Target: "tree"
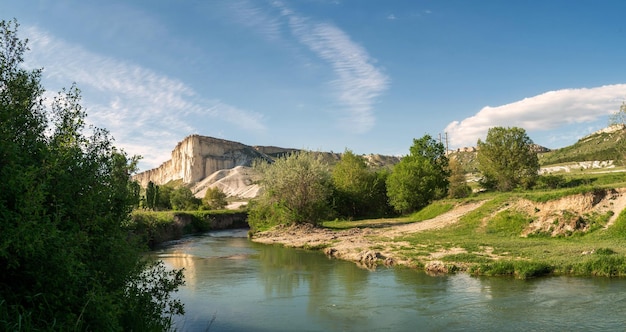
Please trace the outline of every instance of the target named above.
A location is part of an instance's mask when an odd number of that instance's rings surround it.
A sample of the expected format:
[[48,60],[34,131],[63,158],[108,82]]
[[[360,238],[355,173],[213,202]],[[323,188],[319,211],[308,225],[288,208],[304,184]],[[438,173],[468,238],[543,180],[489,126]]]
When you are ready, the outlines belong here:
[[445,149],[442,143],[436,141],[429,135],[425,135],[420,139],[414,139],[413,144],[410,149],[410,154],[402,159],[393,169],[387,180],[387,193],[391,204],[398,212],[407,212],[417,210],[423,208],[435,199],[444,197],[447,193],[449,172],[448,167],[448,159],[445,154]]
[[539,164],[537,154],[533,149],[533,142],[526,134],[524,129],[517,127],[494,127],[489,129],[485,142],[478,140],[477,146],[478,150],[477,156],[479,167],[483,177],[480,184],[487,189],[494,189],[500,191],[509,191],[518,187],[530,188],[535,182],[538,176]]
[[[75,86],[62,92],[54,99],[50,111],[45,107],[40,70],[27,71],[19,66],[27,49],[26,42],[17,38],[17,22],[0,21],[0,270],[0,330],[140,330],[138,326],[156,329],[167,329],[172,324],[168,316],[184,312],[180,303],[169,296],[182,282],[182,271],[168,272],[142,258],[142,246],[131,241],[124,226],[130,221],[129,213],[136,201],[134,186],[130,182],[130,174],[135,171],[137,158],[130,158],[112,145],[112,140],[104,129],[90,128],[90,136],[84,135],[86,113],[80,105],[80,92]],[[145,316],[145,312],[159,311],[159,315]],[[143,271],[154,271],[149,280]],[[164,284],[170,286],[163,292],[159,291]],[[140,284],[141,288],[131,288],[133,283]]]
[[158,200],[158,196],[157,194],[158,190],[158,186],[157,186],[151,181],[149,181],[146,188],[146,207],[151,210],[154,210],[157,204]]
[[351,150],[346,149],[342,156],[340,161],[334,166],[332,173],[332,180],[334,188],[334,205],[339,215],[350,218],[370,216],[368,217],[382,216],[388,211],[388,207],[386,194],[385,179],[369,168],[363,158],[354,154]]
[[195,197],[189,188],[185,186],[181,186],[173,190],[170,197],[170,201],[171,205],[174,210],[197,210],[200,204],[201,204],[201,200]]
[[224,209],[228,204],[227,199],[226,201],[227,196],[220,188],[216,187],[207,188],[205,195],[202,201],[203,206],[209,209]]
[[449,181],[449,189],[448,193],[449,197],[454,198],[463,198],[468,196],[472,193],[472,189],[470,187],[467,183],[465,173],[460,162],[455,158],[450,158],[449,161],[449,168],[450,172]]
[[171,200],[171,196],[175,188],[170,185],[166,184],[164,185],[156,186],[155,189],[156,203],[155,208],[159,210],[168,210],[172,209]]
[[256,230],[277,224],[305,223],[316,224],[329,213],[329,206],[328,202],[331,192],[331,183],[328,165],[321,160],[319,155],[305,151],[300,151],[287,156],[278,158],[274,163],[268,164],[263,162],[255,163],[255,168],[261,172],[261,184],[263,192],[259,200],[250,206],[249,224]]

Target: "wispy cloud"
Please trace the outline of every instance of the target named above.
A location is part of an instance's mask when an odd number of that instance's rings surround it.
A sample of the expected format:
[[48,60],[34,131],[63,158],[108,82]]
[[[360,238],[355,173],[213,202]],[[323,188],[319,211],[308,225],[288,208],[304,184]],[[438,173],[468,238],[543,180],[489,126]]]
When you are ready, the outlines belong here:
[[363,133],[372,129],[375,124],[374,105],[381,94],[388,89],[390,79],[375,65],[375,61],[363,47],[352,41],[349,35],[331,23],[318,22],[311,18],[301,16],[282,2],[277,0],[272,2],[273,8],[280,12],[280,16],[265,8],[260,8],[250,1],[235,1],[232,6],[238,13],[236,21],[260,31],[266,31],[262,34],[273,38],[281,35],[280,29],[288,29],[287,33],[293,35],[299,44],[303,45],[317,57],[329,65],[336,78],[329,83],[333,92],[332,97],[335,101],[341,126],[350,131],[357,133]]
[[346,33],[333,24],[316,22],[311,19],[300,16],[283,6],[282,14],[287,17],[293,35],[319,57],[330,65],[336,77],[330,84],[334,89],[334,95],[343,114],[342,120],[344,126],[358,133],[365,133],[375,125],[374,105],[378,97],[388,88],[390,79],[375,65],[375,61],[364,48],[352,41]]
[[398,18],[393,14],[389,14],[387,17],[388,20],[395,20]]
[[117,144],[131,154],[140,154],[144,157],[142,167],[154,167],[170,158],[170,153],[175,144],[185,136],[196,132],[195,125],[198,118],[210,117],[214,121],[225,121],[245,130],[262,132],[266,130],[260,114],[243,110],[229,104],[199,96],[194,89],[177,79],[168,77],[137,65],[93,53],[81,47],[63,41],[35,27],[29,27],[24,30],[32,51],[27,53],[26,65],[32,67],[44,67],[44,83],[49,89],[51,84],[55,90],[75,82],[83,92],[83,106],[87,107],[89,115],[87,120],[94,125],[108,129],[117,140]]
[[528,131],[548,131],[568,125],[593,122],[618,110],[626,94],[626,84],[616,84],[590,88],[567,89],[551,91],[512,103],[495,107],[486,106],[475,115],[460,121],[455,121],[449,124],[445,130],[449,135],[453,147],[474,146],[478,139],[484,139],[489,128],[497,126],[511,127],[515,126],[523,128]]
[[245,0],[240,0],[236,1],[228,1],[228,5],[229,9],[236,13],[235,18],[237,23],[252,29],[252,30],[261,34],[270,39],[279,39],[282,32],[280,19],[263,8],[255,6],[251,1]]

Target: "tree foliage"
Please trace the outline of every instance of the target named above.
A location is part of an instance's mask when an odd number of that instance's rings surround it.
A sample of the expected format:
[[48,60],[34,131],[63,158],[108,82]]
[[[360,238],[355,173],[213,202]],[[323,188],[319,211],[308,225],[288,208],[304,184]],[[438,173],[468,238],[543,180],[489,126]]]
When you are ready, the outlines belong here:
[[340,216],[351,218],[370,217],[379,217],[384,215],[390,211],[386,194],[385,174],[383,170],[379,173],[370,169],[363,158],[354,154],[351,150],[347,150],[342,154],[341,159],[334,167],[332,171],[332,180],[334,188],[333,198],[336,211]]
[[277,224],[304,223],[316,224],[329,213],[329,206],[328,202],[331,192],[331,181],[328,165],[321,160],[319,156],[311,152],[301,151],[278,159],[272,164],[261,162],[255,164],[255,168],[261,172],[262,176],[261,182],[263,193],[257,202],[250,207],[250,214],[248,219],[251,227],[258,229],[260,225]]
[[207,188],[204,198],[202,200],[202,204],[205,208],[212,209],[224,209],[228,204],[227,199],[226,201],[227,195],[220,188],[216,187]]
[[448,159],[445,154],[445,149],[442,143],[436,141],[429,135],[424,135],[422,138],[413,140],[413,144],[410,149],[410,154],[402,159],[394,168],[387,180],[387,193],[391,204],[397,211],[404,212],[408,212],[420,209],[427,205],[435,199],[443,198],[447,194],[449,173],[448,166]]
[[201,204],[201,200],[195,197],[192,192],[191,189],[185,186],[180,186],[172,191],[170,197],[170,201],[171,205],[174,210],[197,210]]
[[520,186],[526,188],[531,187],[535,182],[538,176],[539,164],[537,154],[533,149],[533,142],[526,134],[524,129],[517,127],[503,128],[505,127],[494,127],[489,129],[485,142],[478,140],[478,151],[477,156],[479,167],[483,177],[481,185],[487,189],[493,189],[501,191],[509,191]]
[[452,198],[461,198],[468,197],[472,193],[472,189],[470,187],[467,183],[465,173],[461,164],[456,158],[451,158],[453,159],[449,159],[449,170],[450,170],[448,195]]
[[[141,248],[129,240],[124,225],[128,222],[130,209],[136,202],[136,187],[130,183],[129,176],[135,169],[136,161],[114,147],[108,134],[104,129],[90,128],[90,136],[84,134],[86,113],[80,105],[80,92],[75,86],[58,94],[48,111],[44,105],[41,70],[26,71],[19,66],[27,49],[26,42],[17,38],[17,22],[0,21],[0,271],[0,330],[136,330],[138,325],[159,329],[169,328],[171,315],[183,313],[180,303],[166,296],[156,298],[151,295],[164,283],[169,284],[168,294],[182,283],[182,278],[173,278],[164,270],[156,270],[148,280],[143,273],[150,265],[141,258]],[[157,309],[160,314],[147,317],[142,313]],[[148,296],[149,300],[137,303],[136,296]],[[129,288],[133,283],[141,284],[142,288]],[[163,304],[172,310],[165,311],[160,309]]]
[[145,199],[146,204],[146,208],[147,208],[151,210],[155,210],[158,200],[158,189],[160,188],[151,181],[149,181],[146,188]]

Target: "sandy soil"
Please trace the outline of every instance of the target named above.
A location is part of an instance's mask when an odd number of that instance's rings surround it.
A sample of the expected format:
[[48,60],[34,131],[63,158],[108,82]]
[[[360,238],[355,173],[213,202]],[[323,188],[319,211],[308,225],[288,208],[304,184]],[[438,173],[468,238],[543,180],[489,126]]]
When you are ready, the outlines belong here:
[[[288,247],[305,248],[323,248],[324,252],[330,257],[352,261],[365,268],[375,268],[378,263],[389,265],[410,265],[415,263],[403,259],[397,254],[398,249],[409,244],[394,239],[408,234],[447,227],[459,221],[462,216],[482,205],[486,201],[481,201],[456,206],[451,211],[429,220],[404,225],[385,225],[375,228],[357,228],[339,231],[313,227],[309,225],[281,226],[272,230],[255,234],[252,241],[268,244],[281,244]],[[626,189],[620,189],[601,196],[590,194],[569,196],[558,200],[545,203],[538,203],[520,199],[516,204],[507,205],[502,209],[515,209],[529,214],[535,220],[529,227],[528,232],[540,230],[546,231],[555,229],[553,233],[571,231],[574,226],[562,217],[569,214],[582,215],[593,213],[604,213],[609,210],[615,212],[606,227],[610,226],[626,206]],[[426,263],[425,270],[435,272],[447,272],[444,264],[438,260],[441,256],[464,252],[462,248],[452,248],[442,252],[432,253],[429,257],[425,257]],[[560,218],[562,225],[555,226],[555,218]],[[490,255],[491,248],[484,248],[485,254]]]
[[415,223],[374,228],[357,228],[339,231],[313,227],[309,225],[298,225],[286,227],[278,227],[272,230],[255,234],[252,240],[256,242],[268,244],[281,244],[288,247],[305,248],[324,248],[324,251],[328,256],[355,262],[364,268],[373,268],[380,260],[386,265],[406,265],[410,262],[403,261],[396,257],[393,249],[403,245],[402,242],[393,241],[394,238],[421,231],[443,228],[457,222],[461,216],[481,206],[485,202],[476,202],[458,206],[452,210],[435,218]]

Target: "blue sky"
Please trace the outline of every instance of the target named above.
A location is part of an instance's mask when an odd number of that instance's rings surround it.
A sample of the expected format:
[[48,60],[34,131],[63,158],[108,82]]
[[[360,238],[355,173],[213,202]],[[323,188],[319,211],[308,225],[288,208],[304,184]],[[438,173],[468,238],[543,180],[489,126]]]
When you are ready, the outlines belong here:
[[122,1],[25,0],[0,2],[1,19],[19,19],[21,37],[29,39],[28,67],[44,69],[43,82],[50,96],[75,81],[82,92],[89,123],[108,129],[125,152],[144,156],[140,166],[144,171],[167,160],[176,143],[192,133],[252,144],[339,152],[348,148],[359,154],[375,153],[397,155],[407,154],[413,138],[448,134],[450,148],[473,146],[494,126],[516,126],[524,128],[534,142],[552,149],[567,146],[587,134],[607,126],[609,115],[617,111],[626,97],[626,1],[480,1],[308,0],[292,1],[236,0],[212,1],[186,0]]

